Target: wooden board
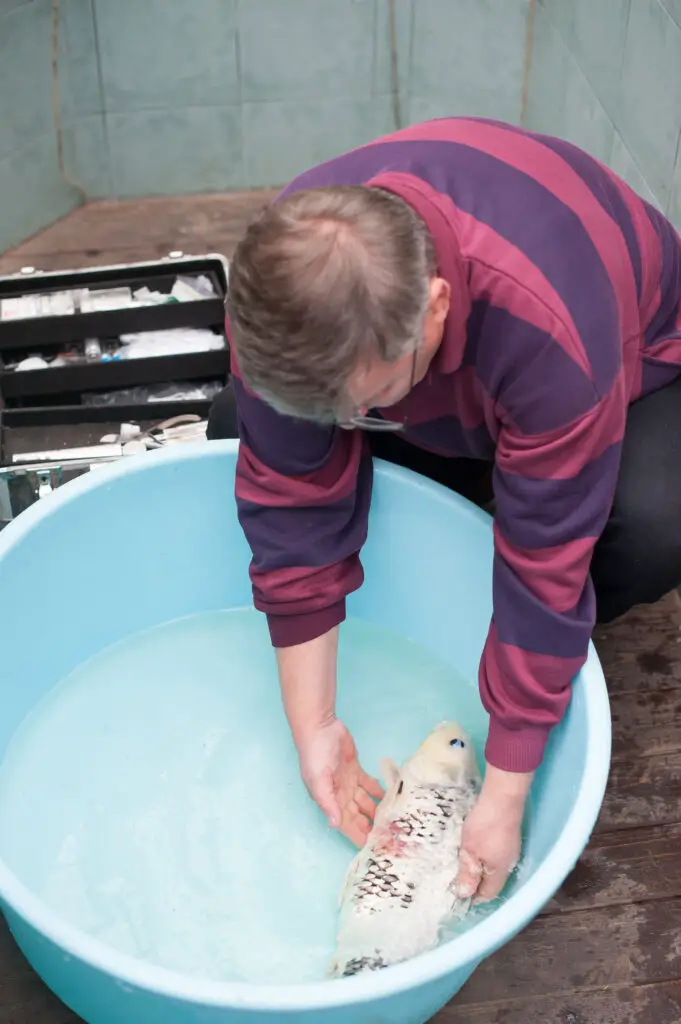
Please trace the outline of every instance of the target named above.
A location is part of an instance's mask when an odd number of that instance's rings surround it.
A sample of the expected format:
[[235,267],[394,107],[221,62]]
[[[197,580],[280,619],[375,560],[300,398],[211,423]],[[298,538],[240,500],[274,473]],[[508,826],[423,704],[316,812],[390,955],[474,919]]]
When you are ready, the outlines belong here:
[[277,192],[262,191],[181,197],[163,197],[139,200],[94,202],[76,210],[14,249],[0,256],[0,274],[13,273],[28,265],[41,270],[58,270],[161,258],[173,250],[180,250],[189,255],[216,253],[229,257],[250,220]]
[[432,1019],[432,1024],[678,1024],[681,1017],[681,981],[641,986],[618,986],[552,995],[497,1004],[492,1003],[461,1007],[453,1003]]

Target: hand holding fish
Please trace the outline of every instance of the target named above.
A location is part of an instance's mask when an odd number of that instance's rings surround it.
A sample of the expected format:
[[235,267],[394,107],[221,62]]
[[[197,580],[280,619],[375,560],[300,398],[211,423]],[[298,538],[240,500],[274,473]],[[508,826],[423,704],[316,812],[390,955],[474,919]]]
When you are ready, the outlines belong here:
[[460,869],[456,882],[456,889],[460,897],[474,897],[476,902],[488,902],[498,896],[519,859],[521,848],[521,827],[527,798],[533,775],[505,772],[488,765],[481,794],[463,825]]

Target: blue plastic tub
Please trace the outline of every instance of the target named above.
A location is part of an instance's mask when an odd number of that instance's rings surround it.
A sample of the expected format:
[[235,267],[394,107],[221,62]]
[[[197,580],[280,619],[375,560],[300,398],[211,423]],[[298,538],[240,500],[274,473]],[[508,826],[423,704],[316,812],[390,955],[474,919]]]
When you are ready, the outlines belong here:
[[[25,716],[49,689],[86,659],[131,633],[196,612],[250,605],[249,550],[236,519],[233,496],[236,443],[222,442],[188,446],[126,459],[70,483],[30,508],[0,534],[0,622],[2,626],[0,689],[0,758]],[[52,990],[89,1024],[202,1024],[210,1022],[297,1021],[360,1024],[423,1024],[459,990],[479,963],[526,926],[561,885],[586,845],[603,799],[610,758],[610,703],[594,649],[576,681],[568,714],[552,737],[535,784],[524,871],[505,903],[462,936],[421,957],[383,972],[339,981],[281,985],[206,982],[168,971],[116,952],[68,925],[29,890],[0,856],[0,902],[11,929],[26,957]],[[349,613],[409,635],[454,665],[463,676],[475,677],[491,611],[492,536],[489,518],[451,492],[400,469],[378,462],[369,538],[363,554],[367,582],[349,602]],[[432,558],[437,566],[436,580],[426,567]]]

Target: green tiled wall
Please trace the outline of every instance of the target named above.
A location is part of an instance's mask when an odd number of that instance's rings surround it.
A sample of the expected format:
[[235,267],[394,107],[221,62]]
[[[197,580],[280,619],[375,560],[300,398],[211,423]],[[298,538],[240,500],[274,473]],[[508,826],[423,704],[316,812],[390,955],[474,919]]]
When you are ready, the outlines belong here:
[[[78,8],[68,33],[69,77],[77,94],[70,146],[73,173],[86,185],[90,196],[159,194],[280,185],[306,167],[394,128],[394,99],[391,94],[391,38],[388,0],[61,0]],[[530,0],[394,0],[400,118],[403,124],[456,111],[519,120],[526,26]]]
[[[391,95],[391,36],[388,0],[61,0],[60,74],[66,167],[89,197],[179,193],[280,185],[305,167],[395,128],[396,106],[401,124],[457,112],[520,121],[529,12],[534,6],[533,39],[524,123],[571,139],[604,160],[681,224],[681,0],[424,0],[394,0],[398,96]],[[51,0],[0,0],[0,249],[8,247],[70,209],[82,196],[58,173],[51,90]]]
[[607,163],[646,198],[668,213],[681,228],[681,0],[537,0],[526,121],[529,127],[568,138]]
[[[52,17],[50,0],[0,0],[0,251],[13,245],[69,211],[79,201],[79,192],[68,184],[58,172],[56,139],[52,111],[52,85],[51,60]],[[96,165],[98,155],[86,143],[81,130],[73,131],[73,96],[86,93],[76,52],[74,48],[73,77],[66,76],[61,86],[64,109],[64,146],[71,154],[77,148],[82,166]],[[65,66],[68,30],[73,28],[73,14],[80,23],[79,0],[69,0],[71,11],[63,23],[61,61]]]

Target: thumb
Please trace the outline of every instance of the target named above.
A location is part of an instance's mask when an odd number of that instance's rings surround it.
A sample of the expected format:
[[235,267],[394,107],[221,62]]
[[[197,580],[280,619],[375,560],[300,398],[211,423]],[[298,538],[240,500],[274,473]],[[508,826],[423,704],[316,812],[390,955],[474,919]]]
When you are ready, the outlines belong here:
[[508,875],[502,871],[498,870],[489,870],[485,872],[475,899],[475,903],[484,903],[492,901],[499,895],[505,884]]
[[457,896],[462,899],[467,899],[472,897],[477,891],[480,885],[483,875],[483,867],[479,860],[469,854],[467,850],[462,849],[460,855],[459,871],[452,888]]
[[327,818],[329,826],[335,830],[341,826],[341,809],[335,792],[332,773],[327,769],[309,782],[309,788],[313,799]]

